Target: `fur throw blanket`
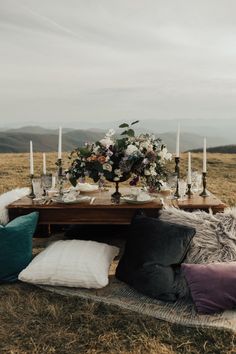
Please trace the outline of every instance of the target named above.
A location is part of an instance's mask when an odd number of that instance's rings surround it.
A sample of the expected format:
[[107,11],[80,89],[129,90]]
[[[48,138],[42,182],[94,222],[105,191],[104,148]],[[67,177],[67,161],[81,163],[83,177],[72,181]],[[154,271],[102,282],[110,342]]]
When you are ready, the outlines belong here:
[[21,188],[19,189],[15,189],[0,195],[0,223],[1,225],[5,225],[7,224],[9,220],[7,206],[17,200],[29,194],[30,191],[29,188]]
[[[193,227],[196,229],[196,233],[192,240],[188,251],[186,257],[183,262],[186,263],[202,263],[223,262],[236,261],[236,207],[232,208],[228,208],[222,213],[213,214],[202,211],[188,212],[172,207],[165,207],[160,213],[160,218],[161,220],[184,225]],[[185,281],[180,272],[176,280],[176,288],[180,296],[184,296],[188,294],[188,289]]]

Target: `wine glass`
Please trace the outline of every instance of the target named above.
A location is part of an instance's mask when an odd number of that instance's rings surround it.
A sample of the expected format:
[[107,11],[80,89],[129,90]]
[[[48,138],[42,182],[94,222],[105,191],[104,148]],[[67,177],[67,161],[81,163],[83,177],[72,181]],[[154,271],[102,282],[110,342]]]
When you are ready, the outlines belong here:
[[35,178],[35,177],[32,179],[33,191],[35,195],[35,199],[38,200],[42,198],[43,191],[41,178]]
[[202,174],[197,171],[193,171],[195,172],[192,172],[192,191],[195,193],[199,192],[201,188],[202,180]]
[[179,201],[183,201],[187,199],[185,198],[184,197],[186,193],[187,187],[187,182],[185,180],[181,179],[179,179],[178,184],[178,189],[180,196]]
[[177,183],[177,173],[173,173],[169,175],[167,179],[167,185],[170,189],[171,191],[171,195],[166,198],[168,199],[175,199],[175,198],[174,194],[176,189]]

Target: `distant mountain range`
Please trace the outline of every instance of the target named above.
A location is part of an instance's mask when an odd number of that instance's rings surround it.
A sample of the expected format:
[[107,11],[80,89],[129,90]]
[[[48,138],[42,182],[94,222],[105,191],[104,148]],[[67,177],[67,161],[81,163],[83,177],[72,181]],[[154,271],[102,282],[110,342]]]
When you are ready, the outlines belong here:
[[[48,152],[57,150],[58,138],[58,129],[46,129],[39,126],[28,126],[17,129],[12,129],[0,132],[0,152],[28,152],[29,148],[29,141],[32,140],[34,144],[34,151]],[[63,128],[63,151],[70,151],[79,146],[83,146],[86,141],[90,142],[100,140],[104,135],[106,130],[91,128],[87,130],[76,130],[69,128]],[[203,136],[182,131],[180,141],[180,147],[181,151],[186,151],[196,149],[202,149],[203,140]],[[175,151],[176,134],[174,131],[169,133],[160,133],[155,135],[160,137],[167,146],[170,153]],[[207,141],[208,147],[212,147],[222,145],[227,145],[227,139],[220,138],[208,137]],[[136,132],[148,131],[139,127]],[[154,129],[151,133],[155,133]]]
[[[156,118],[158,119],[146,119],[140,120],[139,124],[136,125],[136,130],[139,132],[155,132],[158,136],[163,133],[176,132],[178,123],[180,123],[180,128],[181,132],[189,133],[191,134],[193,133],[200,136],[206,136],[208,140],[210,138],[219,139],[218,145],[220,145],[222,141],[228,144],[235,144],[236,142],[235,134],[236,128],[236,119],[206,119],[162,119]],[[125,118],[118,121],[99,121],[98,125],[100,129],[106,130],[110,128],[117,130],[117,127],[122,123],[128,121],[128,122],[133,121]],[[80,123],[78,122],[72,125],[75,127],[79,126],[87,129],[96,128],[96,123],[89,121],[85,121]]]
[[[27,133],[23,132],[23,127],[18,133],[17,130],[12,131],[0,132],[0,153],[7,152],[29,152],[29,141],[32,140],[34,147],[34,151],[43,152],[49,152],[57,150],[58,142],[58,131],[52,131],[52,133],[42,133],[41,129],[39,133],[35,133],[35,129],[33,129],[33,133],[29,133],[29,128]],[[79,130],[73,130],[63,134],[63,151],[70,151],[79,146],[82,146],[85,142],[89,141],[100,140],[104,135],[104,133],[98,132],[94,132]]]
[[[226,145],[224,146],[220,146],[212,147],[208,148],[208,152],[215,153],[221,153],[236,154],[236,145]],[[200,149],[193,149],[192,152],[198,152],[203,151]]]

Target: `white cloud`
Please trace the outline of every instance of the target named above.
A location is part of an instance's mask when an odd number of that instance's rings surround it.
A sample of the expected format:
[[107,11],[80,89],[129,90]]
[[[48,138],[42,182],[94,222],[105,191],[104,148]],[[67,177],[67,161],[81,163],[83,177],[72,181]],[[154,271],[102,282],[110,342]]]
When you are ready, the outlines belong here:
[[0,66],[0,118],[9,122],[38,123],[47,124],[48,121],[58,124],[66,120],[68,125],[73,122],[117,119],[127,116],[131,118],[208,118],[233,117],[236,112],[235,100],[236,68],[236,26],[234,18],[236,4],[234,0],[181,0],[177,1],[167,0],[89,0],[0,0],[0,39],[1,47]]

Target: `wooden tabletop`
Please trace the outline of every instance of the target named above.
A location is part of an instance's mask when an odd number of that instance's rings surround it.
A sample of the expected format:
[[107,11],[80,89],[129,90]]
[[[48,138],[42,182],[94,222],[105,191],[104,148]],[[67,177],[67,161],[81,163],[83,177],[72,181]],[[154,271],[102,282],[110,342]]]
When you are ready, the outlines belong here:
[[[10,221],[17,217],[35,211],[39,211],[39,225],[46,225],[49,230],[51,225],[80,224],[111,224],[119,225],[130,224],[132,219],[139,209],[144,209],[146,215],[152,217],[157,217],[160,209],[165,205],[172,206],[189,211],[197,210],[198,209],[207,211],[212,208],[213,213],[223,212],[227,205],[215,196],[210,193],[208,197],[204,198],[195,193],[191,198],[187,198],[183,201],[172,199],[164,193],[155,194],[155,199],[150,203],[130,204],[122,200],[119,205],[111,203],[111,194],[114,193],[114,188],[108,190],[89,193],[88,195],[95,198],[93,205],[88,202],[71,204],[51,202],[50,204],[43,204],[35,203],[31,198],[27,197],[22,198],[9,205],[8,204],[9,217]],[[130,188],[121,187],[120,191],[122,195],[129,194]]]
[[[113,209],[122,208],[128,209],[133,208],[135,209],[140,208],[144,209],[147,208],[160,208],[163,206],[162,199],[166,205],[175,206],[180,208],[193,209],[205,209],[215,207],[223,209],[227,206],[219,199],[212,194],[207,197],[202,197],[196,194],[194,194],[191,198],[187,198],[183,201],[178,200],[169,198],[169,196],[163,193],[154,194],[155,200],[148,203],[131,204],[126,202],[121,199],[120,204],[116,204],[112,203],[111,199],[111,195],[114,191],[112,189],[108,191],[100,191],[87,194],[82,192],[81,195],[87,195],[91,197],[95,197],[93,204],[90,204],[87,200],[86,202],[72,203],[62,203],[52,202],[49,204],[41,204],[37,202],[28,197],[24,197],[8,205],[8,209],[20,208],[24,208],[51,209],[76,209],[74,208],[82,209],[86,208],[92,209],[101,208],[115,208]],[[128,194],[129,190],[128,188],[120,188],[122,195]]]

